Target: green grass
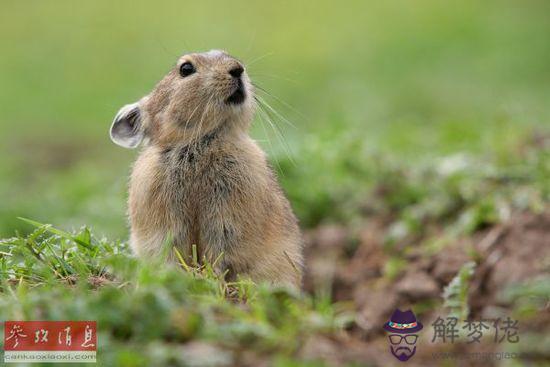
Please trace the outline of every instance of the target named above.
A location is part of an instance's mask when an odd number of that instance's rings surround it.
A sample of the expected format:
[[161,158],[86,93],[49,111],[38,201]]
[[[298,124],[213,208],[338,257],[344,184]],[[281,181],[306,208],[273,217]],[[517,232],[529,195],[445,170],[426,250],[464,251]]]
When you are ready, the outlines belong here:
[[[147,366],[152,363],[185,365],[194,343],[205,343],[216,350],[216,356],[236,364],[244,351],[251,351],[258,360],[276,360],[279,366],[324,365],[321,360],[304,360],[299,351],[308,339],[316,336],[335,335],[355,317],[353,306],[332,303],[330,293],[322,292],[301,295],[262,284],[256,285],[245,279],[229,284],[214,273],[210,264],[200,265],[196,262],[165,265],[163,259],[139,260],[133,257],[126,243],[94,236],[88,228],[68,232],[27,219],[19,219],[28,234],[0,240],[0,313],[7,319],[94,319],[100,324],[100,364],[107,365]],[[326,189],[327,201],[319,202],[319,195],[310,193],[311,187],[296,185],[289,192],[299,212],[315,226],[317,217],[352,225],[360,217],[386,217],[390,222],[384,250],[390,259],[384,269],[384,277],[392,282],[406,267],[407,244],[414,238],[425,238],[421,245],[426,256],[439,252],[448,240],[468,235],[484,227],[507,220],[507,215],[516,210],[536,212],[542,210],[549,197],[549,150],[528,146],[523,153],[505,164],[470,159],[466,156],[450,156],[431,166],[404,166],[378,159],[378,165],[352,168],[345,150],[331,160],[322,160],[329,172],[347,167],[356,177],[348,183],[342,181],[335,189]],[[465,267],[442,295],[449,309],[466,317],[469,268]],[[522,291],[538,294],[535,302],[548,295],[543,285],[534,283],[532,287],[511,289],[504,296],[513,299]],[[541,306],[529,301],[521,301],[518,312],[531,315]],[[351,195],[347,190],[364,176],[372,184]],[[288,180],[296,179],[291,175],[301,175],[300,180],[308,182],[308,171],[299,171],[290,164]]]
[[85,227],[77,233],[69,233],[49,226],[26,220],[38,227],[27,236],[1,240],[0,245],[0,270],[2,274],[0,289],[0,313],[8,319],[94,319],[100,326],[98,335],[101,365],[149,366],[154,365],[184,365],[186,358],[181,344],[188,341],[203,342],[217,348],[219,355],[234,361],[244,349],[255,351],[259,357],[280,355],[290,357],[308,336],[332,332],[342,327],[347,317],[326,299],[308,297],[283,289],[271,288],[265,285],[257,286],[246,280],[228,284],[214,273],[209,265],[166,265],[154,261],[150,263],[135,260],[124,243],[111,243],[104,239],[96,239]]

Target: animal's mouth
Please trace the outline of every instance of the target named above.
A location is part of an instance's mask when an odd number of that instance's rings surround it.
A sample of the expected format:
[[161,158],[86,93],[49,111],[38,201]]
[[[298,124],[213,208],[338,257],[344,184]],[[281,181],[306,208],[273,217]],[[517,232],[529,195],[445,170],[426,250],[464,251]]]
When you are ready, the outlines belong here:
[[246,98],[246,92],[244,88],[244,86],[241,80],[239,78],[237,89],[226,99],[226,103],[229,104],[236,104],[234,105],[241,104]]

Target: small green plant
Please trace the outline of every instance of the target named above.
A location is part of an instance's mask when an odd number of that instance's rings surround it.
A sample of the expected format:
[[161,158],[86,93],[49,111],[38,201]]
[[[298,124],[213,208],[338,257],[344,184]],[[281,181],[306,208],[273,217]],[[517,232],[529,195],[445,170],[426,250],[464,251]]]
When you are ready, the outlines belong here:
[[96,239],[86,227],[72,234],[25,218],[26,222],[37,228],[26,236],[18,236],[0,241],[0,313],[5,320],[94,320],[98,322],[101,361],[102,365],[148,366],[153,364],[164,365],[187,365],[186,354],[177,352],[189,341],[205,343],[225,354],[232,365],[238,364],[239,350],[250,350],[262,356],[281,355],[294,361],[294,353],[307,337],[318,333],[330,333],[342,327],[349,319],[325,299],[317,299],[265,284],[255,284],[246,279],[228,283],[214,270],[215,263],[210,264],[205,260],[199,262],[195,254],[191,263],[187,264],[180,253],[172,247],[177,263],[168,264],[160,259],[141,261],[133,257],[125,243],[111,243],[104,239]]
[[466,320],[469,314],[468,297],[468,292],[471,278],[474,274],[475,266],[475,262],[466,262],[461,268],[457,274],[445,288],[443,293],[444,303],[444,307],[448,309],[451,316],[459,318],[461,320]]

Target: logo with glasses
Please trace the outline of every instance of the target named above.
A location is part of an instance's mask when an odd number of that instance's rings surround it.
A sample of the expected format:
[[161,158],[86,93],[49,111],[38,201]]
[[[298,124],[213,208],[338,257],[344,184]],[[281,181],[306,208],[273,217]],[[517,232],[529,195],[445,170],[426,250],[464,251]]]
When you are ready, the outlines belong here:
[[391,316],[389,321],[384,324],[383,329],[389,333],[388,337],[390,344],[390,350],[393,356],[397,358],[400,361],[404,362],[410,359],[416,352],[416,344],[418,337],[418,333],[423,327],[422,323],[417,320],[415,315],[411,310],[403,311],[396,309]]

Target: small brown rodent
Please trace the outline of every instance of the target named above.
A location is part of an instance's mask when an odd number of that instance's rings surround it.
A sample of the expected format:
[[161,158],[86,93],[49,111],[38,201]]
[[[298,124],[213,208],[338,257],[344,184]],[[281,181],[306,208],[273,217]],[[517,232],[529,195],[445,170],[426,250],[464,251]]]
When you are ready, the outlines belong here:
[[243,64],[223,51],[214,50],[204,53],[185,54],[150,93],[135,103],[122,107],[116,116],[111,127],[111,139],[122,147],[133,148],[143,142],[143,147],[133,167],[129,187],[129,214],[131,226],[131,246],[139,256],[148,257],[159,254],[167,241],[171,241],[189,261],[194,243],[197,247],[199,258],[205,258],[212,262],[219,257],[216,271],[227,272],[232,280],[238,274],[247,276],[256,281],[266,281],[276,284],[300,288],[302,272],[302,241],[297,221],[287,200],[266,160],[265,154],[248,134],[256,106],[253,96],[254,90]]

